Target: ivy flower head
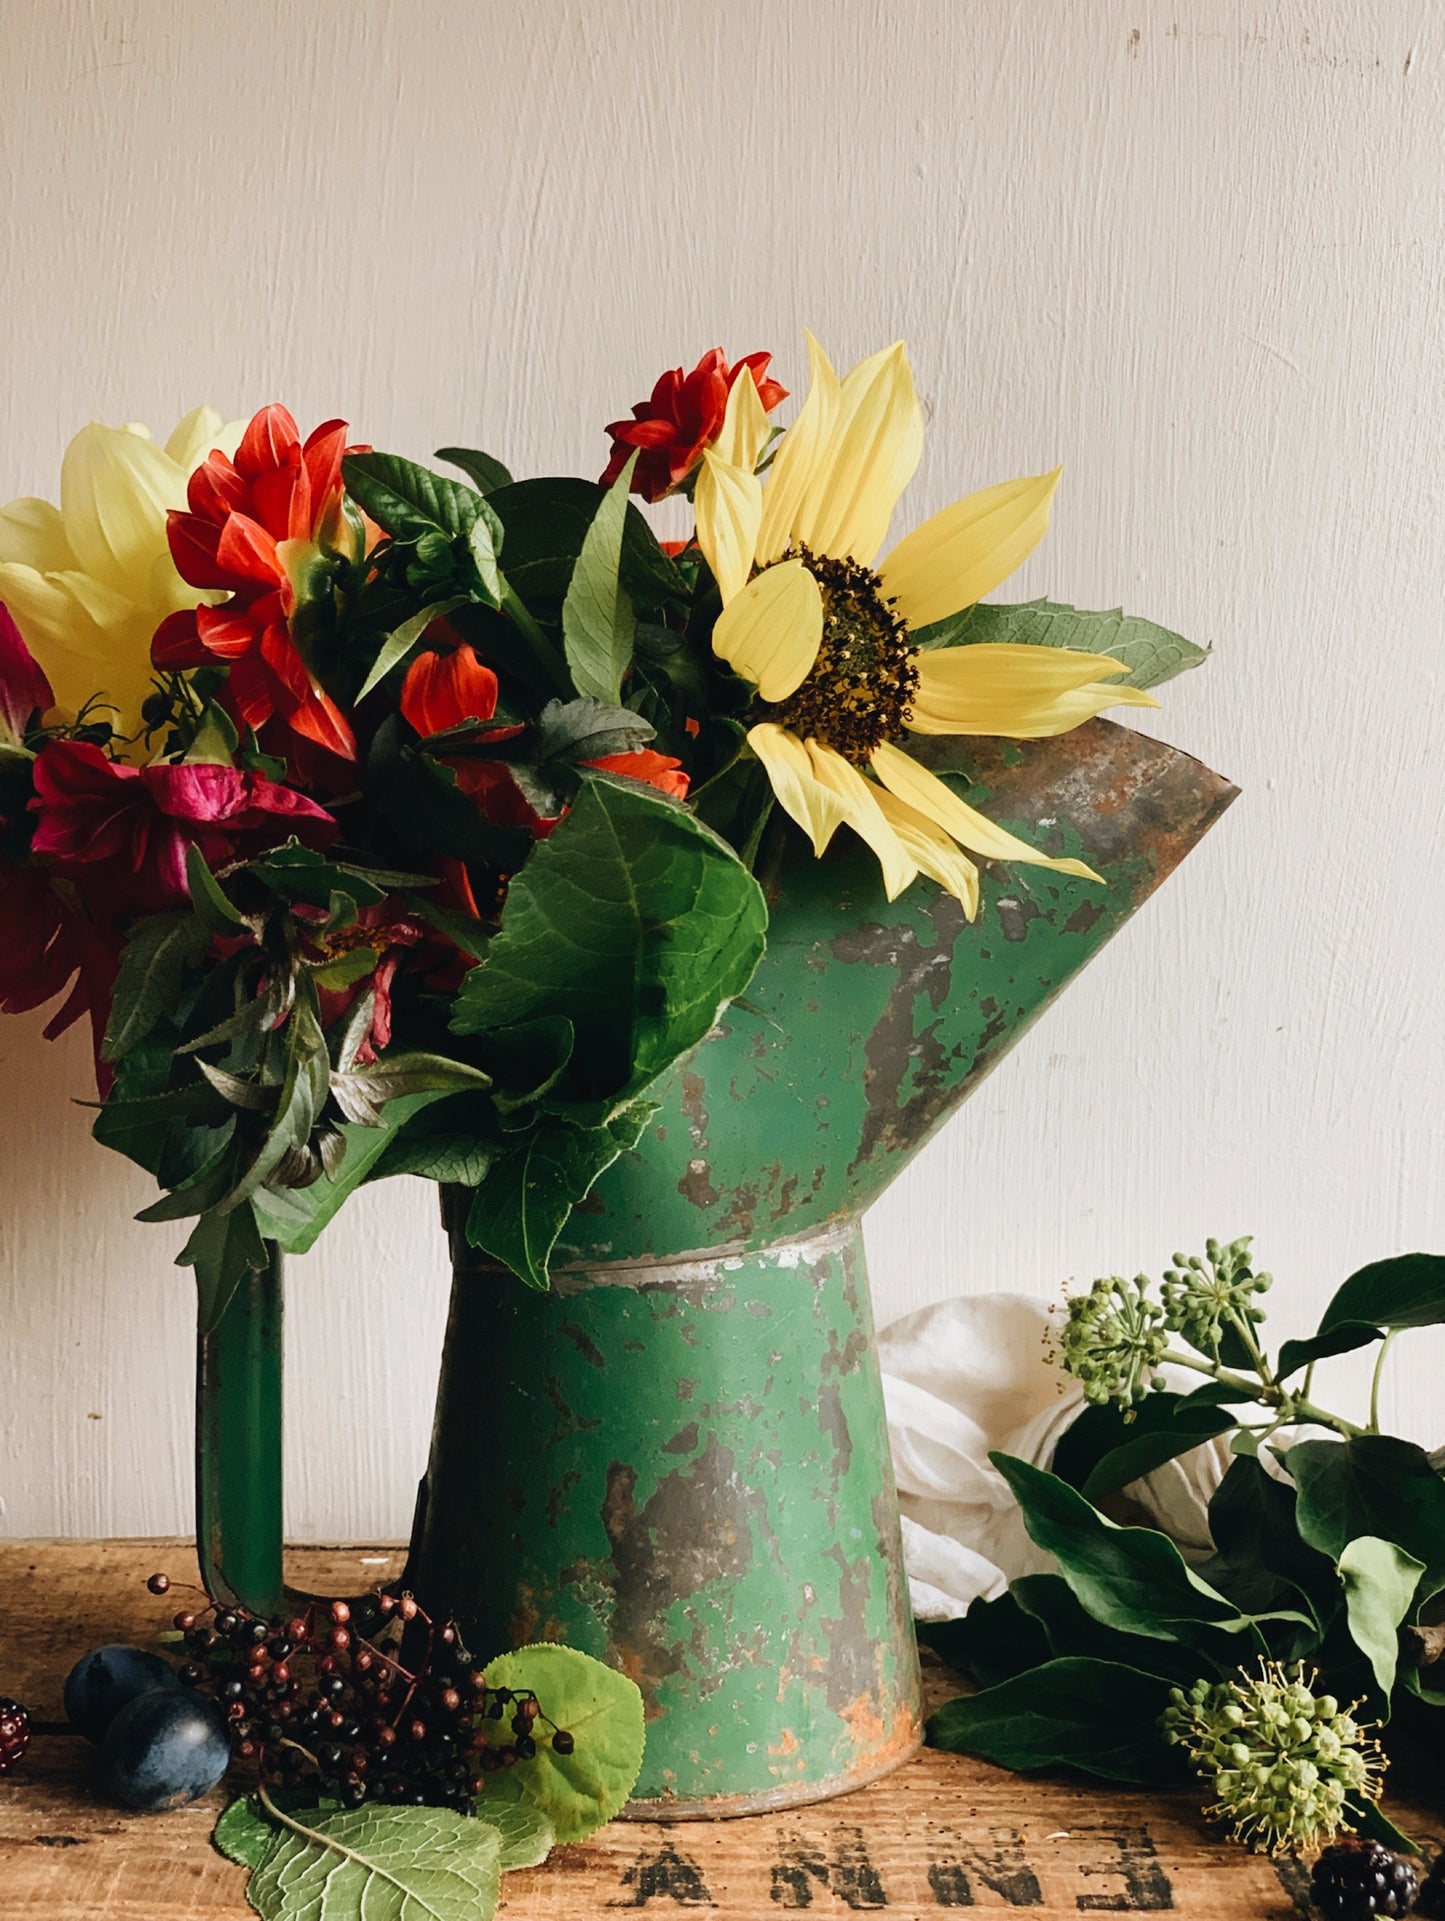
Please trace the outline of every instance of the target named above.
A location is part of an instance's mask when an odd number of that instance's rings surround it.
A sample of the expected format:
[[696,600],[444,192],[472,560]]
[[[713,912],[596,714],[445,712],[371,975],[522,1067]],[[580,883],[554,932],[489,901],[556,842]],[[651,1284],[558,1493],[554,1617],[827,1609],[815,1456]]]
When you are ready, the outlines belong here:
[[980,905],[976,856],[1023,861],[1096,881],[1100,877],[1077,859],[1046,857],[972,808],[897,744],[907,736],[986,735],[1025,739],[1063,734],[1113,704],[1158,705],[1146,692],[1110,684],[1126,668],[1109,657],[1053,648],[991,642],[925,651],[916,644],[916,632],[980,601],[1019,566],[1046,532],[1058,471],[989,488],[965,498],[915,528],[878,561],[895,507],[919,463],[923,417],[902,343],[871,355],[842,380],[810,335],[811,388],[798,417],[779,442],[765,485],[755,470],[771,429],[753,381],[733,383],[720,436],[703,454],[694,492],[698,541],[717,581],[723,605],[713,636],[714,650],[756,690],[747,742],[767,772],[777,801],[823,852],[839,826],[847,825],[873,848],[890,900],[922,873],[958,898],[971,919]]
[[1258,1325],[1266,1316],[1256,1300],[1272,1286],[1272,1275],[1252,1271],[1249,1252],[1252,1238],[1246,1235],[1224,1246],[1211,1237],[1206,1243],[1206,1257],[1173,1255],[1175,1265],[1164,1273],[1161,1289],[1167,1324],[1201,1354],[1216,1354],[1227,1327]]
[[1148,1277],[1140,1275],[1133,1283],[1113,1275],[1096,1280],[1087,1294],[1069,1299],[1066,1317],[1057,1337],[1061,1364],[1082,1386],[1086,1400],[1100,1405],[1114,1400],[1130,1405],[1142,1400],[1158,1379],[1158,1370],[1168,1344],[1163,1310],[1147,1296]]

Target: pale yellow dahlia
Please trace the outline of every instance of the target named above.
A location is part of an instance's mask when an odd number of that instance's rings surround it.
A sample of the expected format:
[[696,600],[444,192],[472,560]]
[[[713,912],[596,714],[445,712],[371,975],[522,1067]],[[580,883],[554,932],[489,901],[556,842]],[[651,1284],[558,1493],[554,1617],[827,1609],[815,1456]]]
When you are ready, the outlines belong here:
[[167,511],[185,507],[188,477],[214,447],[233,452],[245,423],[223,424],[220,414],[202,406],[186,416],[162,446],[139,424],[116,428],[92,422],[71,440],[62,463],[59,508],[41,499],[22,497],[0,508],[0,596],[49,680],[62,716],[72,718],[89,701],[93,714],[130,739],[125,755],[134,760],[146,759],[140,707],[152,685],[151,639],[167,616],[212,597],[182,581],[171,557],[167,536]]
[[970,807],[896,744],[907,735],[989,735],[1025,739],[1062,734],[1111,705],[1157,706],[1147,692],[1106,684],[1127,668],[1107,656],[1039,646],[987,643],[920,651],[913,633],[977,603],[1016,569],[1043,537],[1059,472],[995,486],[958,501],[907,535],[874,569],[896,503],[917,467],[922,445],[922,414],[901,342],[866,359],[842,381],[810,334],[811,388],[798,418],[781,438],[765,484],[754,471],[770,430],[752,382],[735,382],[720,438],[705,454],[694,492],[698,540],[717,580],[724,606],[713,635],[714,650],[757,689],[757,715],[746,736],[783,808],[811,837],[818,855],[845,823],[878,855],[890,900],[922,873],[956,896],[973,919],[979,904],[978,870],[969,855],[1029,862],[1097,881],[1100,877],[1079,860],[1047,858]]

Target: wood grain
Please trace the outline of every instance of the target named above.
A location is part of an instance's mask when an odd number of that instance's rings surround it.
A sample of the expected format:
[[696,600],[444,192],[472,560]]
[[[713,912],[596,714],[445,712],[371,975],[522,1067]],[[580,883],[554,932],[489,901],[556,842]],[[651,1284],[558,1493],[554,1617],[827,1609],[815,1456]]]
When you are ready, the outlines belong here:
[[[909,1921],[950,1909],[1023,1910],[1042,1921],[1093,1911],[1177,1913],[1188,1921],[1284,1921],[1302,1911],[1303,1870],[1293,1863],[1274,1864],[1212,1839],[1189,1794],[1097,1789],[1061,1779],[1027,1780],[957,1757],[927,1754],[884,1781],[817,1808],[721,1823],[615,1823],[590,1843],[557,1850],[544,1868],[508,1876],[503,1893],[507,1921],[579,1921],[619,1910],[699,1910],[733,1921],[774,1921],[781,1910],[808,1909],[821,1917],[881,1909]],[[4,1687],[27,1701],[41,1726],[19,1771],[0,1781],[0,1921],[240,1921],[247,1913],[243,1873],[214,1853],[208,1836],[223,1795],[165,1816],[130,1815],[97,1798],[91,1779],[93,1749],[57,1727],[63,1674],[80,1652],[108,1640],[147,1641],[177,1605],[149,1595],[144,1578],[159,1567],[178,1582],[195,1577],[189,1548],[169,1541],[0,1545],[0,1626],[5,1652]],[[388,1550],[307,1549],[294,1556],[295,1578],[316,1590],[353,1592],[387,1570]],[[1403,1799],[1391,1811],[1422,1834],[1443,1825],[1427,1809]],[[931,1677],[936,1695],[952,1690],[949,1676]]]

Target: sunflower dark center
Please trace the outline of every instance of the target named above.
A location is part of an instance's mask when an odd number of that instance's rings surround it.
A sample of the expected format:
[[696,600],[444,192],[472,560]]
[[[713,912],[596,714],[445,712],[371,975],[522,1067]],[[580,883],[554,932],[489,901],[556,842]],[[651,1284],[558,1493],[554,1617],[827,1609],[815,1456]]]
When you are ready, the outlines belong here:
[[802,545],[789,549],[786,558],[800,558],[820,587],[823,606],[822,640],[814,667],[798,689],[784,701],[769,707],[768,714],[802,738],[816,738],[856,765],[864,765],[881,744],[899,738],[912,714],[912,702],[918,686],[917,655],[906,626],[883,594],[880,576],[853,561],[818,555]]

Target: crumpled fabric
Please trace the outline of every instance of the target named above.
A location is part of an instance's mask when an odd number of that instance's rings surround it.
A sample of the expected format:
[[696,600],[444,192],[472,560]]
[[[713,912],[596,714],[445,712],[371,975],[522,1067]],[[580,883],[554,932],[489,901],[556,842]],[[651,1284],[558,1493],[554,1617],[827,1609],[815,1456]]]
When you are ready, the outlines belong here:
[[[978,1598],[996,1598],[1019,1575],[1056,1571],[1056,1560],[1030,1542],[1017,1501],[987,1455],[997,1449],[1047,1469],[1059,1438],[1084,1405],[1082,1389],[1050,1356],[1051,1332],[1062,1312],[1033,1297],[1001,1292],[951,1300],[906,1315],[883,1330],[878,1340],[892,1451],[902,1513],[904,1559],[915,1617],[922,1622],[956,1619]],[[1201,1559],[1212,1550],[1206,1508],[1231,1460],[1226,1437],[1216,1437],[1122,1490],[1152,1524],[1175,1539],[1186,1559]],[[1184,1369],[1164,1368],[1167,1385],[1186,1392],[1200,1381]]]

